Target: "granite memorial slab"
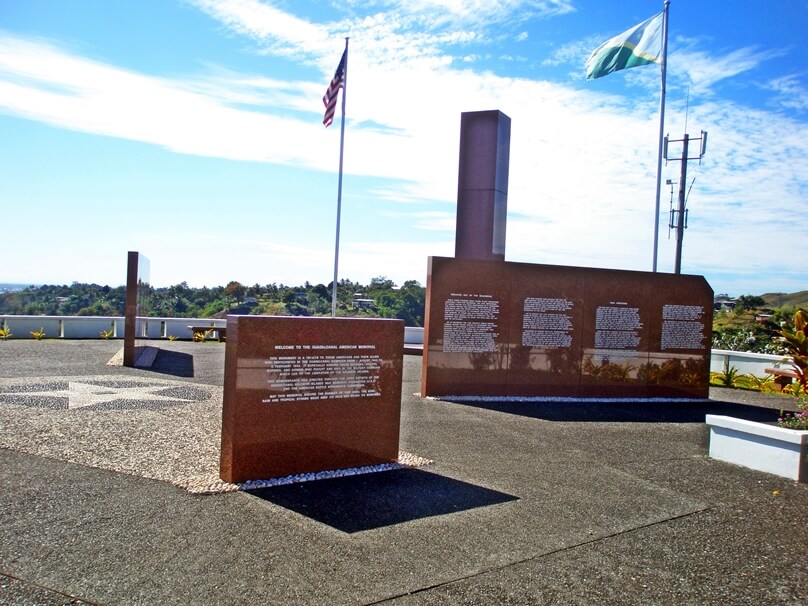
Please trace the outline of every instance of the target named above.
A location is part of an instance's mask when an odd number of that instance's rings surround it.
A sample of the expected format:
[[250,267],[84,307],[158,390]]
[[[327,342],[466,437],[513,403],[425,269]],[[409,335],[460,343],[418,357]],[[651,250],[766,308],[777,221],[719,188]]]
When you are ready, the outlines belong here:
[[432,257],[428,267],[422,384],[422,396],[529,396],[599,398],[708,398],[713,291],[701,276]]
[[[710,360],[712,337],[712,289],[708,293],[695,287],[687,288],[673,280],[658,282],[651,296],[650,306],[656,312],[652,315],[649,346],[650,352],[647,369],[649,397],[683,397],[708,398]],[[691,276],[695,283],[696,278]]]
[[580,362],[583,339],[581,330],[575,330],[582,325],[584,309],[584,273],[561,267],[546,266],[541,278],[537,281],[534,266],[525,264],[511,264],[512,285],[510,296],[516,306],[508,321],[508,334],[516,336],[510,347],[511,352],[508,375],[509,393],[513,395],[548,396],[578,396],[580,381]]
[[508,378],[507,321],[510,316],[509,302],[510,276],[500,270],[503,263],[454,259],[451,270],[458,279],[442,280],[446,266],[441,258],[430,257],[431,270],[438,273],[437,279],[427,279],[426,300],[433,303],[425,308],[424,369],[429,369],[430,390],[422,391],[422,395],[431,395],[451,393],[455,395],[494,395],[503,393]]
[[228,316],[228,336],[226,345],[220,474],[223,481],[236,482],[394,462],[398,459],[401,397],[404,323],[400,320],[374,319],[244,316]]

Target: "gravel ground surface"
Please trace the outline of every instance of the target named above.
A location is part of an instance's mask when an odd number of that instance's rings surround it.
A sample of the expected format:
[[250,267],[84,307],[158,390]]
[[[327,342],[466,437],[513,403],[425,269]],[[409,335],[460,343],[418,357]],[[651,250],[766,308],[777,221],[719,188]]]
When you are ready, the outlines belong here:
[[220,441],[222,388],[217,386],[198,386],[162,379],[120,380],[104,374],[59,380],[37,377],[21,380],[0,379],[0,447],[168,482],[181,486],[210,483],[217,478]]
[[0,342],[0,604],[360,604],[561,604],[793,606],[808,605],[808,485],[715,461],[707,457],[708,431],[703,422],[706,411],[771,420],[792,399],[714,388],[710,402],[671,406],[430,401],[413,395],[419,388],[421,358],[405,355],[401,447],[435,461],[431,466],[203,496],[178,489],[176,484],[205,481],[217,472],[224,347],[215,343],[165,343],[151,371],[105,365],[121,346],[113,342]]
[[[151,369],[134,369],[121,366],[121,345],[113,341],[46,341],[10,341],[1,344],[3,375],[10,374],[12,378],[0,378],[0,447],[85,465],[168,482],[192,492],[219,492],[237,490],[237,486],[221,482],[218,478],[222,397],[224,344],[173,342],[163,344]],[[722,402],[761,407],[795,409],[793,398],[724,388],[712,388],[711,397]],[[403,452],[403,462],[416,465],[426,464],[428,460]],[[588,405],[593,417],[603,414],[604,406],[600,403]],[[69,373],[89,369],[106,374],[74,375]],[[635,403],[620,412],[626,415],[643,407]],[[536,403],[533,410],[552,409],[558,405]],[[486,405],[503,409],[514,405],[501,402]],[[67,348],[81,355],[64,355]],[[201,376],[207,381],[217,384],[199,384]],[[32,377],[31,372],[49,373]],[[411,357],[410,364],[421,361]]]

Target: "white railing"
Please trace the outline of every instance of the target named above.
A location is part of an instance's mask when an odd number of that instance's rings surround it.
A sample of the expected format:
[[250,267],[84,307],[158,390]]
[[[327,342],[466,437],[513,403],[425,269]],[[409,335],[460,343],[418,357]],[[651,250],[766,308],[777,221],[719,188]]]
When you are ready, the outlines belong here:
[[[0,328],[10,331],[12,339],[34,339],[34,332],[44,332],[44,338],[81,339],[94,339],[105,338],[102,333],[109,334],[106,338],[117,339],[124,339],[124,317],[73,316],[5,315],[0,315]],[[192,339],[193,333],[190,326],[199,327],[226,328],[226,319],[138,317],[137,338],[164,339]],[[423,328],[415,327],[405,327],[405,344],[423,344]]]

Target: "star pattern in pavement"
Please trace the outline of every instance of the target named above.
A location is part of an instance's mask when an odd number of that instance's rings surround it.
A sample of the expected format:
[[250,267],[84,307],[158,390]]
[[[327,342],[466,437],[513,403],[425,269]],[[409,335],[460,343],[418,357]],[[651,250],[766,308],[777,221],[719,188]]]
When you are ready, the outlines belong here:
[[102,407],[109,404],[123,405],[147,402],[153,404],[172,405],[206,400],[212,395],[206,390],[178,384],[150,384],[126,382],[109,382],[105,383],[76,381],[68,381],[66,388],[62,385],[58,387],[43,385],[41,390],[34,389],[19,393],[0,393],[0,400],[6,395],[16,399],[22,396],[30,403],[38,398],[67,400],[67,409],[79,409],[87,407]]

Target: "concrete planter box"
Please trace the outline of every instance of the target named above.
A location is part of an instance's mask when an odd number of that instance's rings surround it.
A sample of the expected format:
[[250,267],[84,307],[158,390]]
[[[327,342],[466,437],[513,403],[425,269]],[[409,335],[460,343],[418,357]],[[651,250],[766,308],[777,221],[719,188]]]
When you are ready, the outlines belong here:
[[731,417],[715,415],[706,415],[706,423],[710,428],[709,457],[802,482],[808,482],[808,431],[783,428],[775,426]]

